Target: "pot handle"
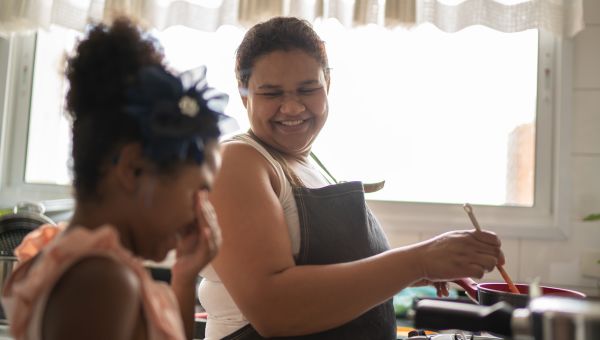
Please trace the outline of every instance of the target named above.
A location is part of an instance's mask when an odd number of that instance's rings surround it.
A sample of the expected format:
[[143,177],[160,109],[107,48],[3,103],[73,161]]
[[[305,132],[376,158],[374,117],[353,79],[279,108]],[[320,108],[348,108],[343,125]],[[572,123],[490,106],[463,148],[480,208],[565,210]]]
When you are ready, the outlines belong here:
[[478,298],[478,283],[473,280],[474,279],[468,278],[464,278],[451,281],[457,284],[464,289],[468,297],[476,303],[479,303]]
[[511,320],[514,308],[505,302],[499,302],[491,306],[482,306],[459,302],[425,299],[418,302],[415,309],[414,327],[418,329],[458,329],[475,332],[484,331],[491,332],[505,336],[512,336]]

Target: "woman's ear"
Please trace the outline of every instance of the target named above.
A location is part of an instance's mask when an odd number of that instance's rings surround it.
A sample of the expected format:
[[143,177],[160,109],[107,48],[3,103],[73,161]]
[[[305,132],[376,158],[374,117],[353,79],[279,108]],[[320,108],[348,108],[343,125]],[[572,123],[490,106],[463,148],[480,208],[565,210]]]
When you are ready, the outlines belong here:
[[145,161],[143,157],[142,148],[139,143],[130,143],[122,147],[115,165],[116,178],[118,183],[128,192],[133,192],[136,190],[139,180],[140,175],[143,173],[144,169]]

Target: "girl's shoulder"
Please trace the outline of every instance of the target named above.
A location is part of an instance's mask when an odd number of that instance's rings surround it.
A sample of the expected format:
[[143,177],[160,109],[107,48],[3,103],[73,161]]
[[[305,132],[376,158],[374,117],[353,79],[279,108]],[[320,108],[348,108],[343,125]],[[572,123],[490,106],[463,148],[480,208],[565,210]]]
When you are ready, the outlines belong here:
[[139,278],[131,268],[113,258],[105,256],[88,256],[73,264],[57,281],[48,296],[42,319],[41,328],[45,338],[63,339],[70,334],[89,334],[102,335],[102,338],[120,338],[127,334],[131,334],[140,321],[141,295],[141,284]]
[[[89,331],[98,327],[111,328],[105,330],[96,330],[109,338],[116,338],[117,334],[107,333],[113,331],[113,327],[106,327],[107,324],[118,326],[122,320],[132,321],[139,314],[141,283],[139,272],[144,271],[139,261],[120,245],[118,234],[114,228],[107,226],[94,230],[82,228],[54,233],[50,226],[45,226],[26,237],[19,248],[32,256],[19,265],[8,280],[2,294],[3,303],[11,325],[11,332],[16,336],[27,334],[35,339],[42,334],[49,339],[53,333],[59,338],[67,331],[77,334],[81,327],[86,327]],[[31,251],[37,248],[37,254]]]

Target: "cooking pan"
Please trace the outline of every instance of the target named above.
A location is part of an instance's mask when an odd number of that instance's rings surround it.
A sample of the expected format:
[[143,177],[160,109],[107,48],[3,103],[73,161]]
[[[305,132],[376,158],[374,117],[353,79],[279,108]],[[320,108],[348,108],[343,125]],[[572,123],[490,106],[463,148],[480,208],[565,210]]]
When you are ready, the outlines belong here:
[[[522,294],[511,293],[507,283],[478,283],[469,278],[465,278],[452,281],[462,287],[470,298],[482,305],[490,306],[496,304],[497,302],[504,301],[516,308],[525,308],[528,304],[530,299],[529,292],[529,286],[524,284],[514,284]],[[544,286],[540,286],[541,295],[547,296],[559,296],[575,298],[584,298],[587,296],[580,292],[566,289]]]

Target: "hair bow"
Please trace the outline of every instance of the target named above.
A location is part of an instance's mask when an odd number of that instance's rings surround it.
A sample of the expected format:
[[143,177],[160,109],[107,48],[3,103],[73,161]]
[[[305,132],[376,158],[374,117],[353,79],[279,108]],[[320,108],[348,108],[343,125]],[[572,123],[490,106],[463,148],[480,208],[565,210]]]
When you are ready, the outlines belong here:
[[125,112],[131,116],[138,122],[141,129],[144,151],[147,156],[156,162],[164,162],[191,159],[200,164],[204,158],[204,146],[207,140],[218,138],[222,131],[223,122],[232,119],[223,113],[228,101],[228,96],[208,86],[206,79],[206,66],[184,72],[178,78],[160,66],[149,66],[141,69],[134,85],[129,88],[126,100]]

